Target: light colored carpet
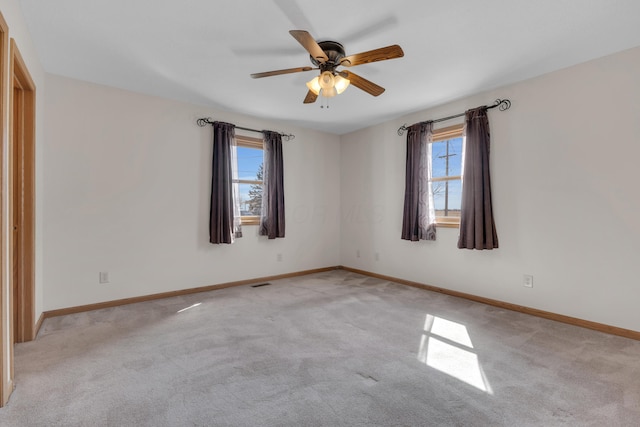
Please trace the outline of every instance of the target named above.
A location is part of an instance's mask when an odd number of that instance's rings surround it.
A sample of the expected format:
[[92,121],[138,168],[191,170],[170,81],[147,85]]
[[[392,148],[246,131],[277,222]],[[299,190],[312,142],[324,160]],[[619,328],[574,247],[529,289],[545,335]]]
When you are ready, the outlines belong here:
[[16,389],[7,407],[0,409],[1,426],[555,426],[636,426],[640,424],[640,342],[609,335],[338,270],[274,282],[264,287],[245,286],[47,319],[36,341],[16,346]]

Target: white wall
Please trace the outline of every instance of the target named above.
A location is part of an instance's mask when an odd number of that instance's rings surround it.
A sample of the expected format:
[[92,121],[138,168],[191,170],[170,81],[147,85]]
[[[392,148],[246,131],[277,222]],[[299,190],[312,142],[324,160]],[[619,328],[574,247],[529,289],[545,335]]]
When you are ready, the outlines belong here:
[[[45,310],[67,307],[303,270],[339,265],[340,146],[338,136],[258,120],[254,118],[115,89],[47,74],[45,171],[44,232]],[[251,128],[276,130],[295,133],[295,141],[283,142],[285,168],[286,238],[273,240],[257,236],[257,226],[244,226],[244,236],[232,245],[213,245],[208,242],[208,223],[212,129],[199,127],[194,123],[198,117],[209,117]],[[111,284],[98,284],[99,271],[109,271]],[[276,261],[278,252],[283,255],[283,262]]]
[[[638,264],[640,260],[640,198],[638,189],[640,149],[640,47],[412,115],[343,136],[341,148],[342,265],[629,329],[640,331]],[[395,134],[399,126],[458,113],[475,106],[492,103],[497,98],[509,98],[514,105],[506,112],[490,111],[493,198],[500,248],[493,251],[457,250],[458,229],[439,228],[437,242],[408,242],[400,239],[404,185],[405,138]],[[534,288],[522,287],[524,273],[534,275]]]

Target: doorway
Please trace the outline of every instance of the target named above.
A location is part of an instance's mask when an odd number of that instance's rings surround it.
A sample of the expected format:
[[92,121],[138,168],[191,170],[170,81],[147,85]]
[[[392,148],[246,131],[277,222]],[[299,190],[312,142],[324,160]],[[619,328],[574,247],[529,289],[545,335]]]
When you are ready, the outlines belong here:
[[11,39],[11,81],[12,85],[10,105],[10,150],[9,159],[10,165],[9,214],[11,219],[10,226],[11,233],[9,274],[12,287],[13,328],[14,342],[18,343],[32,340],[35,334],[34,325],[35,310],[34,303],[35,245],[35,85],[16,45],[15,40]]
[[[0,355],[0,407],[6,404],[13,390],[14,368],[14,343],[33,340],[35,336],[34,316],[35,312],[35,115],[35,85],[13,38],[8,43],[8,26],[0,13],[0,140],[2,144],[0,156],[0,226],[3,230],[0,241],[0,333],[2,340]],[[7,68],[5,58],[10,58]]]

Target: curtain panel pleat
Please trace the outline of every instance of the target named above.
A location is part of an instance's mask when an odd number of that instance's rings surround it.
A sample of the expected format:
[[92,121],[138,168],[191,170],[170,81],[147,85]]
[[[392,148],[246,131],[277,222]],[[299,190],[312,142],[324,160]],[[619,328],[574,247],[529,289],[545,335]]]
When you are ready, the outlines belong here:
[[228,244],[233,243],[235,237],[241,237],[239,209],[237,203],[237,185],[234,181],[234,175],[237,175],[237,167],[235,137],[235,125],[222,122],[213,122],[214,133],[213,142],[212,167],[212,177],[210,207],[210,221],[209,226],[210,242],[214,244],[224,243]]
[[268,239],[285,238],[285,216],[284,183],[282,137],[278,132],[263,131],[264,139],[264,159],[263,182],[262,210],[260,222],[259,234],[268,237]]
[[408,130],[407,140],[405,191],[402,231],[401,239],[414,241],[425,240],[436,240],[435,212],[431,187],[431,141],[433,130],[433,122],[413,124]]
[[490,169],[489,163],[490,153],[490,133],[486,106],[470,110],[465,113],[465,126],[464,130],[465,138],[460,230],[457,248],[466,249],[488,250],[498,248],[498,238],[492,208]]

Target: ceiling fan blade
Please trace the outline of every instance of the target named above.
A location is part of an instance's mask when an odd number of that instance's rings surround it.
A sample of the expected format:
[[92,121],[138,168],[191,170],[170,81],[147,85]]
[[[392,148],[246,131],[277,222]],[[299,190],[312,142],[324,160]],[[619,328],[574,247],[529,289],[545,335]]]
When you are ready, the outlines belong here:
[[339,75],[349,80],[351,84],[368,93],[374,96],[378,96],[382,94],[385,90],[384,88],[364,78],[357,75],[352,72],[344,70],[339,72]]
[[344,57],[341,61],[341,65],[346,66],[354,66],[374,62],[386,60],[403,57],[404,55],[403,51],[399,45],[393,45]]
[[314,58],[321,63],[327,62],[329,58],[326,54],[314,39],[307,31],[301,30],[290,30],[289,32],[310,54]]
[[294,68],[278,70],[271,71],[267,72],[256,73],[249,75],[253,78],[260,78],[278,75],[285,74],[301,72],[310,71],[314,69],[311,67],[297,67],[299,68]]
[[308,91],[308,92],[303,102],[305,104],[314,103],[316,100],[318,96],[319,95],[317,95],[311,91]]

